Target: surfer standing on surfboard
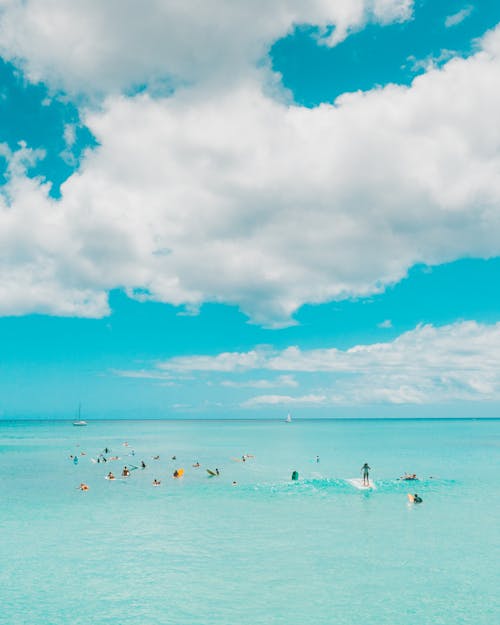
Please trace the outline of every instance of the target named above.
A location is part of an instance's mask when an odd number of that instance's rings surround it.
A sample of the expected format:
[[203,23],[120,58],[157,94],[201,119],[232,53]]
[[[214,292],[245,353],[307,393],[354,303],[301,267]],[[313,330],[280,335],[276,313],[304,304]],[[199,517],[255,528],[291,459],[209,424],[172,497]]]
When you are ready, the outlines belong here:
[[369,486],[369,470],[372,468],[367,464],[369,463],[364,463],[363,467],[361,469],[363,476],[363,486]]

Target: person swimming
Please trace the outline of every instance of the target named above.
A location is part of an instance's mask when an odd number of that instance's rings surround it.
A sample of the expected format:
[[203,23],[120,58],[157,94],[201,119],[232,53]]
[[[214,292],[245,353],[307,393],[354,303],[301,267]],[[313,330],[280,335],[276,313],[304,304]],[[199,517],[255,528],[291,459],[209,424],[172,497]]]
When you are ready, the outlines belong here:
[[218,477],[220,474],[219,469],[217,468],[216,467],[215,471]]
[[422,503],[423,501],[423,500],[416,492],[413,497],[413,503]]
[[369,472],[371,468],[366,461],[361,469],[363,476],[363,486],[369,486]]
[[200,463],[197,461],[196,463],[191,466],[194,468],[198,468],[200,467]]
[[405,475],[399,478],[402,480],[407,481],[418,481],[416,474],[413,474],[405,473]]
[[162,482],[156,479],[154,479],[152,483],[153,486],[159,486],[161,483]]
[[79,487],[80,490],[83,491],[87,491],[89,490],[89,486],[86,484],[82,482]]
[[126,465],[122,471],[122,477],[128,477],[130,476],[130,472]]
[[292,473],[291,478],[292,481],[297,481],[299,479],[299,475],[298,471],[294,470]]
[[142,459],[141,461],[141,468],[144,469],[146,468],[146,465]]
[[115,478],[114,474],[110,471],[107,476],[107,479],[110,480],[115,480]]

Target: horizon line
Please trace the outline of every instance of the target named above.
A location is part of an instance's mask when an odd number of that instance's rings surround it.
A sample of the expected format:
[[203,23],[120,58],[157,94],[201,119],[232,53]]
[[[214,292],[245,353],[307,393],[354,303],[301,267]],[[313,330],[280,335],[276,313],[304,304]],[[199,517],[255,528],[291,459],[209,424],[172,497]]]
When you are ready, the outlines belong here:
[[[89,418],[85,420],[88,423],[113,422],[166,422],[180,422],[184,421],[189,422],[206,422],[210,421],[217,422],[287,422],[281,417],[277,418],[269,417],[240,418],[240,417],[231,418],[217,417],[188,417],[136,418],[123,418]],[[292,422],[335,421],[496,421],[500,420],[500,417],[294,417]],[[0,417],[0,423],[19,422],[34,422],[38,423],[42,422],[73,423],[75,419],[48,417],[50,418],[32,418]]]

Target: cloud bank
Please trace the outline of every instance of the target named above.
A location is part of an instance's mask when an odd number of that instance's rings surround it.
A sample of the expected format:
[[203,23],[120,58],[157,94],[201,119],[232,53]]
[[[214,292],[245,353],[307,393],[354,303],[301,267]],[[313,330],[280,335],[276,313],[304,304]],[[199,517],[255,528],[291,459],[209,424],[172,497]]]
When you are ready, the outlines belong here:
[[500,401],[500,323],[491,326],[469,321],[438,327],[430,325],[419,326],[390,342],[360,345],[344,350],[333,348],[302,350],[295,346],[279,351],[268,348],[239,353],[232,352],[211,356],[178,357],[159,364],[158,370],[173,376],[199,373],[215,375],[233,373],[237,379],[256,371],[279,372],[285,375],[293,374],[300,394],[295,395],[264,395],[252,397],[242,403],[247,407],[268,404],[290,404],[294,403],[328,405],[403,404],[435,404],[454,401]]
[[145,5],[134,0],[82,0],[78,2],[63,0],[0,0],[0,53],[2,57],[21,66],[32,81],[41,81],[68,92],[92,94],[105,94],[139,87],[158,88],[159,84],[168,87],[201,83],[215,87],[238,81],[240,76],[254,71],[256,65],[264,60],[272,43],[291,32],[297,25],[310,25],[318,28],[318,36],[324,45],[336,45],[352,31],[361,28],[370,20],[385,24],[409,19],[412,14],[413,0],[275,0],[252,0],[247,2],[228,0],[207,0],[191,2],[178,2],[174,0],[153,0]]
[[[414,263],[438,264],[466,256],[488,257],[500,254],[500,126],[494,122],[500,109],[500,30],[488,33],[474,57],[451,61],[416,78],[410,88],[391,85],[364,93],[343,94],[336,102],[307,110],[275,95],[254,65],[270,41],[302,21],[326,27],[333,22],[344,33],[370,19],[406,19],[411,13],[411,2],[314,2],[304,3],[274,2],[269,24],[257,15],[258,3],[225,3],[214,30],[225,44],[224,57],[241,45],[249,69],[230,82],[205,84],[202,78],[210,73],[196,55],[220,54],[200,33],[213,33],[202,19],[216,21],[207,2],[196,18],[184,16],[190,35],[200,29],[191,60],[199,75],[184,68],[182,45],[162,34],[162,44],[174,48],[153,54],[143,32],[144,58],[136,69],[122,58],[123,76],[113,64],[125,46],[136,3],[124,2],[124,20],[110,20],[108,13],[116,3],[62,3],[52,0],[21,2],[3,1],[0,32],[4,53],[21,60],[30,76],[57,79],[68,89],[86,84],[101,59],[95,85],[108,94],[100,108],[83,110],[85,121],[100,145],[83,157],[81,168],[63,184],[59,201],[50,197],[48,183],[28,177],[25,167],[42,156],[23,144],[17,152],[1,149],[9,169],[0,200],[0,314],[45,313],[96,317],[108,314],[107,291],[123,287],[133,297],[187,306],[192,311],[206,301],[237,305],[255,322],[270,326],[286,325],[300,305],[370,295],[401,279]],[[175,93],[168,97],[112,94],[137,80],[156,76],[151,59],[180,64],[167,72],[183,77]],[[155,10],[167,12],[159,24],[181,25],[181,4],[156,2]],[[87,36],[89,49],[72,46],[80,30]],[[233,19],[248,22],[248,28],[235,29]],[[261,51],[249,53],[245,46],[247,39]],[[100,24],[109,24],[109,37],[104,37]]]

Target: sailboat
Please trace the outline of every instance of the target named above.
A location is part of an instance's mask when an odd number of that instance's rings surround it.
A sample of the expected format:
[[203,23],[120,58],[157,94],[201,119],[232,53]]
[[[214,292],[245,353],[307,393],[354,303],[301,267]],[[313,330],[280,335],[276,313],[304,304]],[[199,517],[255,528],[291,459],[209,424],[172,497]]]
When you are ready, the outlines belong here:
[[284,420],[288,423],[290,423],[292,420],[290,413],[288,413],[286,419]]
[[79,404],[78,411],[78,420],[77,420],[73,422],[73,426],[86,426],[87,424],[87,422],[81,419],[81,404]]

